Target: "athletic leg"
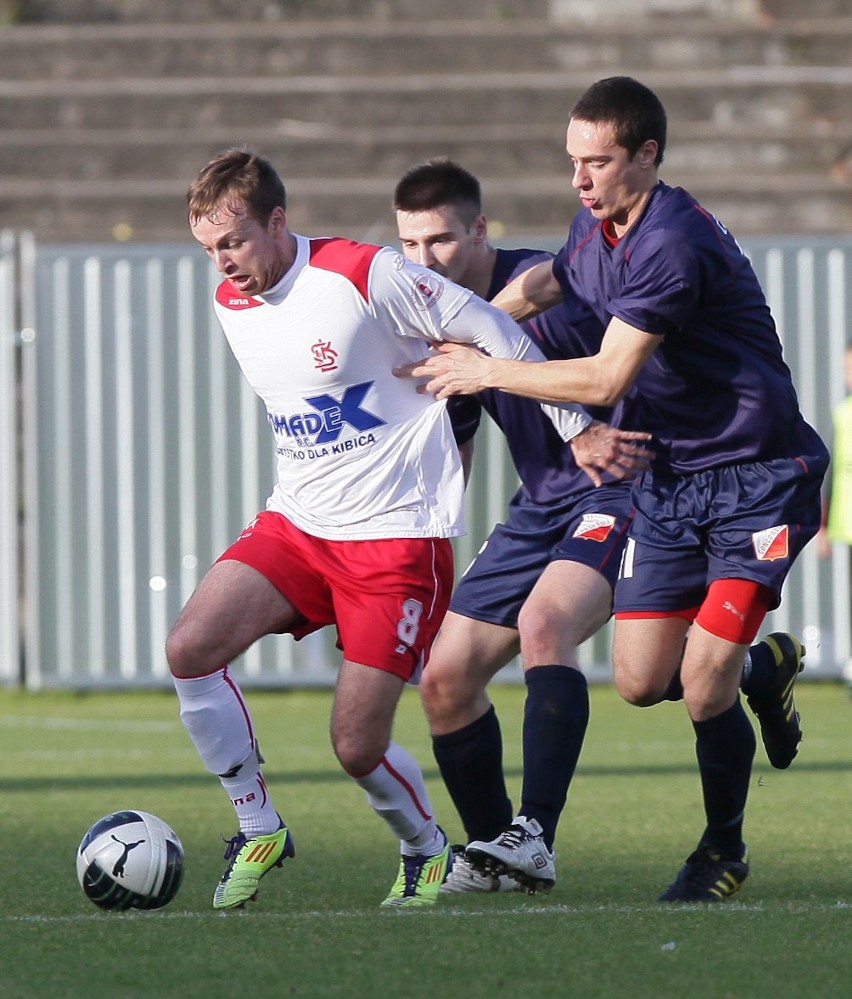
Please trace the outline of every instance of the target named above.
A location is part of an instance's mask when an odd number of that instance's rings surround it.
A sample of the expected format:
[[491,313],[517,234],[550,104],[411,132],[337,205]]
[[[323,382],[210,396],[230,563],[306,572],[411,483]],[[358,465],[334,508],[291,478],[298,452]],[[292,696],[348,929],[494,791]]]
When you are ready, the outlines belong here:
[[331,724],[331,733],[333,748],[343,768],[365,792],[370,805],[400,841],[402,857],[398,879],[383,905],[421,905],[434,903],[449,866],[450,844],[436,821],[420,767],[409,753],[391,740],[394,715],[405,682],[399,677],[383,670],[344,660],[336,688]]
[[611,612],[612,590],[605,578],[587,565],[561,560],[551,564],[545,571],[522,609],[519,624],[527,690],[523,728],[524,772],[520,814],[539,822],[546,847],[552,850],[556,829],[580,755],[589,717],[589,700],[586,679],[580,670],[577,655],[578,646],[607,622]]
[[548,565],[520,612],[519,625],[527,691],[523,730],[524,772],[520,813],[500,835],[486,842],[483,838],[469,844],[467,853],[473,866],[486,873],[512,876],[529,891],[547,891],[554,885],[556,874],[553,844],[557,827],[576,768],[589,719],[589,700],[586,679],[578,667],[577,646],[602,626],[610,616],[612,591],[609,581],[589,566],[561,559]]
[[[251,715],[238,685],[226,665],[266,633],[285,629],[300,617],[283,595],[260,573],[242,562],[220,561],[211,568],[185,606],[166,642],[166,652],[179,700],[181,718],[207,770],[217,775],[235,810],[240,828],[225,854],[230,863],[214,894],[215,908],[237,907],[256,895],[260,877],[293,853],[292,840],[272,801],[260,769],[261,761]],[[260,856],[248,860],[249,842],[260,849]]]
[[444,782],[462,821],[467,840],[493,838],[511,821],[512,809],[504,780],[502,740],[498,718],[486,691],[487,685],[496,673],[518,653],[518,636],[515,630],[466,617],[450,611],[447,615],[421,680],[421,696],[432,735],[433,752]]

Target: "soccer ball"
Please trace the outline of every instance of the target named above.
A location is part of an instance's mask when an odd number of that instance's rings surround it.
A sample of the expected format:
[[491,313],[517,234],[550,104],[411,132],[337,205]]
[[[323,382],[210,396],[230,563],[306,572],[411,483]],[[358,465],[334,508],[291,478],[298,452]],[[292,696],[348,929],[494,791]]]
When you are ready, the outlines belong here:
[[176,895],[182,882],[184,866],[184,852],[178,836],[164,821],[149,813],[138,810],[126,810],[110,814],[100,819],[86,832],[77,851],[76,868],[79,882],[85,894],[96,905],[105,910],[148,909],[159,908],[169,903]]

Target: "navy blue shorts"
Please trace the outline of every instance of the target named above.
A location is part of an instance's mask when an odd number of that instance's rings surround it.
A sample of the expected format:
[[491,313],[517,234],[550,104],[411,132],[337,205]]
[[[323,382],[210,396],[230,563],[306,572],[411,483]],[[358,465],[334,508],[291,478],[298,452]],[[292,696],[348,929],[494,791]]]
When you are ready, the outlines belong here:
[[560,504],[534,504],[522,488],[511,500],[507,521],[496,526],[458,583],[451,599],[450,609],[458,614],[485,622],[516,629],[520,610],[545,568],[553,561],[567,560],[587,565],[601,574],[614,587],[632,513],[631,488],[629,482],[593,488]]
[[750,580],[765,586],[774,594],[770,609],[778,607],[782,585],[796,557],[819,530],[821,515],[820,489],[827,466],[825,455],[727,466],[687,475],[647,472],[635,487],[633,497],[636,509],[615,594],[614,612],[655,612],[676,611],[700,606],[713,580],[731,578]]

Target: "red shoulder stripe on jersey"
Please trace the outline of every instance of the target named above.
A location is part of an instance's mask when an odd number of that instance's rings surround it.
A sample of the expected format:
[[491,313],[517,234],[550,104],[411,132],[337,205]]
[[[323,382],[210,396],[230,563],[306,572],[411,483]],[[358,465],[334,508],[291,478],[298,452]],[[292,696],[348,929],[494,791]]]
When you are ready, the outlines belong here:
[[601,223],[598,223],[588,232],[586,236],[574,249],[571,255],[571,260],[572,262],[579,252],[591,241],[601,228]]
[[310,265],[340,274],[352,283],[365,300],[368,301],[367,286],[370,266],[381,247],[375,245],[360,243],[337,237],[310,240]]
[[723,231],[727,235],[727,230],[712,213],[696,202],[692,206],[704,220],[710,224],[716,240],[724,255],[725,260],[728,266],[729,276],[733,277],[736,269],[733,261],[729,255],[722,238]]
[[247,296],[237,290],[228,280],[225,280],[217,287],[215,295],[217,303],[227,308],[238,311],[249,308],[260,306],[264,304],[261,299]]

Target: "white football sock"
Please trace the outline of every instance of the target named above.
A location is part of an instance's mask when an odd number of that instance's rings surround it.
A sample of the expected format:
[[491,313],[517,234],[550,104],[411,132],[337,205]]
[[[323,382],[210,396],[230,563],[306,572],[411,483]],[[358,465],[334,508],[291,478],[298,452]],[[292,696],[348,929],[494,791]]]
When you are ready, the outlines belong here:
[[281,819],[271,802],[260,768],[257,752],[254,749],[233,777],[220,777],[221,784],[228,795],[235,810],[241,831],[248,837],[267,834],[276,831],[281,825]]
[[354,780],[365,790],[370,805],[387,824],[401,843],[402,852],[407,854],[436,853],[442,849],[445,839],[437,827],[420,768],[412,756],[395,743],[391,743],[381,763],[370,773]]
[[211,674],[195,678],[173,678],[180,705],[180,716],[205,767],[219,778],[236,811],[241,830],[248,835],[269,833],[279,828],[280,819],[271,801],[260,771],[252,720],[237,683],[225,667]]

